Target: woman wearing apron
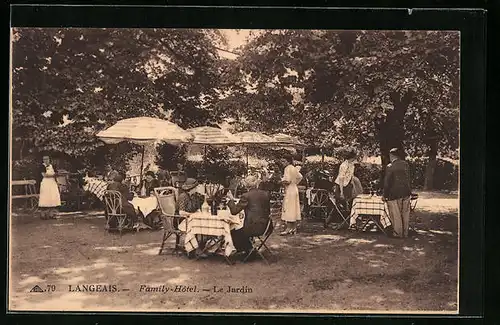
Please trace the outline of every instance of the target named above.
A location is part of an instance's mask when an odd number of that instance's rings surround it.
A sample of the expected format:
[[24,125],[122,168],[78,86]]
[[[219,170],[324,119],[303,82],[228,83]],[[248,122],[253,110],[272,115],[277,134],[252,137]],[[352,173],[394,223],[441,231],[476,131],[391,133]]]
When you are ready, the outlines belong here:
[[41,208],[41,218],[44,219],[55,218],[56,208],[61,205],[60,195],[58,185],[56,181],[56,174],[53,165],[51,164],[50,157],[44,155],[43,160],[43,165],[45,170],[42,174],[43,178],[40,185],[39,207]]
[[282,208],[282,215],[281,219],[286,223],[286,227],[284,231],[280,233],[281,236],[296,234],[296,222],[301,219],[301,213],[298,188],[296,184],[299,184],[303,177],[298,170],[293,164],[293,157],[287,157],[288,166],[285,168],[282,180],[285,190]]

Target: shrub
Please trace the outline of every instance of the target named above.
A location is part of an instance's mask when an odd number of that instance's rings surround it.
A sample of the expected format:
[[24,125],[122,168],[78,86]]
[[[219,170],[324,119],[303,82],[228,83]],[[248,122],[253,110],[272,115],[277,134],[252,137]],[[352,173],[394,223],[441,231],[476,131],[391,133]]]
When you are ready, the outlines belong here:
[[[433,187],[437,190],[458,190],[458,178],[459,168],[454,164],[438,158],[434,174],[434,182]],[[425,181],[425,173],[429,159],[428,157],[419,157],[417,158],[409,158],[408,161],[410,166],[412,181],[412,188],[419,189],[423,188]]]

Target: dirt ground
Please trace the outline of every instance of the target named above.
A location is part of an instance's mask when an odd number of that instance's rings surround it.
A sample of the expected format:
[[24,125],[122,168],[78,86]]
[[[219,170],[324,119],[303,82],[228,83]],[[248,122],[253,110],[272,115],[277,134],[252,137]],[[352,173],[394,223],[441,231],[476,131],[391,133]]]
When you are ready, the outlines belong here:
[[[221,256],[194,261],[184,256],[158,255],[162,231],[145,231],[124,234],[122,237],[104,232],[104,220],[100,212],[62,214],[55,220],[43,220],[27,216],[13,215],[11,231],[11,261],[10,310],[110,311],[207,311],[224,310],[282,312],[298,311],[311,312],[391,312],[395,311],[416,312],[443,312],[454,313],[457,309],[458,198],[456,194],[421,193],[413,219],[418,234],[408,239],[387,238],[381,233],[323,230],[321,224],[304,222],[299,233],[290,237],[280,237],[276,231],[269,240],[269,245],[277,259],[268,266],[262,260],[228,265]],[[103,284],[116,285],[118,292],[69,292],[80,285]],[[196,287],[196,292],[141,292],[141,286],[173,288],[180,286]],[[226,293],[228,286],[242,288],[244,292]],[[46,292],[29,292],[36,285]],[[222,288],[223,292],[214,292],[214,286]]]

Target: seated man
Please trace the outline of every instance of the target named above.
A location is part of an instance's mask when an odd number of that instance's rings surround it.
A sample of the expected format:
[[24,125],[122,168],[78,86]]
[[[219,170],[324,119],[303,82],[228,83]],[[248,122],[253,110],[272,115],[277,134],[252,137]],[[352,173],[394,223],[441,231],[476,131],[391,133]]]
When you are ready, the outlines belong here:
[[268,192],[257,188],[259,184],[257,177],[253,176],[248,176],[244,181],[245,187],[249,190],[242,195],[237,203],[234,202],[234,198],[229,191],[228,196],[229,201],[228,204],[231,214],[235,215],[243,210],[245,214],[244,224],[242,228],[231,231],[233,242],[237,250],[240,251],[249,252],[252,248],[250,240],[251,237],[262,235],[266,229],[268,223],[270,219],[270,198]]
[[185,182],[187,181],[187,174],[182,163],[178,163],[177,166],[177,171],[170,171],[169,175],[171,180],[172,186],[177,187],[181,185]]
[[198,211],[201,207],[204,201],[204,196],[201,194],[196,192],[196,188],[198,184],[197,180],[192,178],[188,178],[181,187],[179,191],[177,202],[178,207],[176,208],[180,211],[190,212],[194,212]]
[[145,178],[139,188],[140,192],[144,187],[145,191],[145,196],[149,196],[154,194],[154,188],[160,187],[160,183],[159,182],[155,177],[155,176],[154,172],[150,171],[149,171],[145,173]]
[[[137,215],[134,206],[127,200],[131,199],[131,194],[128,187],[123,183],[123,176],[118,173],[115,173],[114,178],[112,182],[107,185],[107,190],[117,191],[121,193],[122,203],[122,212],[129,216],[134,224],[137,222]],[[108,217],[107,210],[106,208],[105,212],[106,220]],[[110,226],[112,227],[115,225],[111,224]]]

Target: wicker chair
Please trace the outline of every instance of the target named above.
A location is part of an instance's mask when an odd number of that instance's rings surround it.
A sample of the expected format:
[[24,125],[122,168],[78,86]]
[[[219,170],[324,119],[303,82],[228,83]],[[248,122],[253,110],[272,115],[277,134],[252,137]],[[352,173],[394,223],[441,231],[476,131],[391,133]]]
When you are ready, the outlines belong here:
[[161,210],[163,227],[164,231],[162,238],[161,246],[158,254],[161,255],[164,249],[166,242],[170,236],[175,235],[176,241],[173,253],[180,252],[184,252],[184,247],[181,245],[180,240],[185,231],[179,229],[179,224],[184,220],[188,221],[186,218],[179,215],[176,208],[177,206],[177,189],[174,187],[160,187],[154,189],[154,193],[158,201],[158,204]]
[[[105,229],[109,231],[112,230],[118,230],[121,236],[123,230],[128,229],[132,229],[133,225],[132,218],[123,212],[122,201],[122,196],[120,192],[110,190],[106,190],[104,194],[105,208],[107,213],[107,217]],[[111,221],[116,220],[116,227],[111,227]]]

